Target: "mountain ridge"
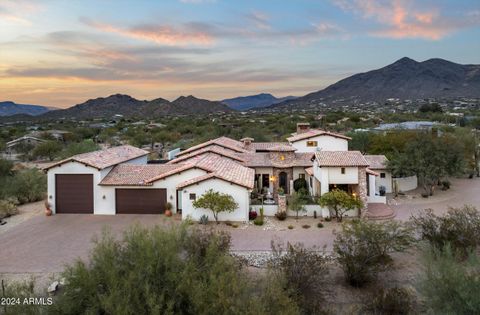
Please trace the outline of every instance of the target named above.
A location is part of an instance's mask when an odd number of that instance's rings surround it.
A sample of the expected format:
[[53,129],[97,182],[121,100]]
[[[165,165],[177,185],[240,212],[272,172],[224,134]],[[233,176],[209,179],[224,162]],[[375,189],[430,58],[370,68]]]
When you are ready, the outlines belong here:
[[295,96],[289,96],[278,98],[269,93],[262,93],[258,94],[245,96],[241,96],[222,100],[221,102],[227,105],[231,108],[237,110],[245,110],[261,108],[265,107],[282,102],[288,100],[295,99]]
[[57,110],[57,108],[45,106],[28,104],[19,104],[12,101],[0,101],[0,116],[10,116],[14,115],[23,114],[34,116],[40,115],[52,110]]

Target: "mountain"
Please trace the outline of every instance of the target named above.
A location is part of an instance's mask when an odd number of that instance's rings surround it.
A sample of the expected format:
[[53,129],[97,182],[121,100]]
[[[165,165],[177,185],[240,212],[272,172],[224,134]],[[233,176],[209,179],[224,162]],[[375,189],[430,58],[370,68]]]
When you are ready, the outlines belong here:
[[40,115],[56,108],[37,105],[19,104],[9,101],[0,102],[0,116],[8,116],[20,114],[25,114],[29,115],[34,116]]
[[354,75],[339,81],[318,92],[311,93],[300,98],[271,106],[272,108],[307,107],[313,104],[323,103],[354,102],[382,102],[390,98],[408,99],[439,98],[468,97],[480,97],[480,65],[463,65],[436,58],[421,62],[405,57],[389,65],[379,69]]
[[171,102],[162,98],[158,98],[151,101],[143,100],[138,100],[128,95],[117,94],[102,98],[91,99],[85,102],[66,109],[50,112],[38,117],[43,119],[58,118],[72,118],[83,119],[111,117],[118,114],[128,117],[134,117],[146,118],[170,115],[186,115],[205,114],[223,111],[231,111],[231,109],[224,104],[217,102],[200,99],[190,96],[185,97],[183,96]]
[[246,110],[256,108],[261,108],[265,107],[285,101],[297,98],[293,96],[289,96],[281,98],[276,97],[271,94],[265,93],[261,93],[261,94],[246,96],[239,97],[227,99],[222,100],[221,102],[227,105],[231,108],[237,110]]

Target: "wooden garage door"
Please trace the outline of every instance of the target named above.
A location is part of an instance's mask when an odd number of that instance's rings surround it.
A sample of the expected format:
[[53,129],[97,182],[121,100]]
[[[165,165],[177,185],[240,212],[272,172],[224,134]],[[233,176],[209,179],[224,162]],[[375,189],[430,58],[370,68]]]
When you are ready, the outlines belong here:
[[166,189],[116,189],[116,214],[159,214],[164,213],[166,200]]
[[56,213],[93,213],[94,208],[93,195],[93,175],[89,174],[56,174],[55,176],[56,194],[55,192],[56,200]]

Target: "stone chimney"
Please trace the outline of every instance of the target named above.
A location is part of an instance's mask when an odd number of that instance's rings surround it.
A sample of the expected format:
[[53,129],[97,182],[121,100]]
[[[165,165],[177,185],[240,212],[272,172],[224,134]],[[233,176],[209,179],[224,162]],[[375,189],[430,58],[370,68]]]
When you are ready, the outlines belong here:
[[243,144],[245,148],[248,148],[254,140],[255,139],[248,137],[246,137],[239,140],[243,143]]
[[297,123],[297,134],[301,134],[309,131],[310,129],[310,124],[308,123]]

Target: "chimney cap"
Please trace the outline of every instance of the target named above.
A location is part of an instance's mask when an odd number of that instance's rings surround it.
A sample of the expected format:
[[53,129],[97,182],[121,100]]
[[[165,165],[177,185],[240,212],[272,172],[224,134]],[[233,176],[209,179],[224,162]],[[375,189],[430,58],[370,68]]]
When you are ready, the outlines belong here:
[[253,142],[254,140],[254,138],[249,137],[245,137],[239,140],[242,142]]

